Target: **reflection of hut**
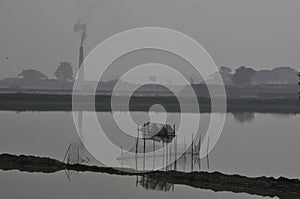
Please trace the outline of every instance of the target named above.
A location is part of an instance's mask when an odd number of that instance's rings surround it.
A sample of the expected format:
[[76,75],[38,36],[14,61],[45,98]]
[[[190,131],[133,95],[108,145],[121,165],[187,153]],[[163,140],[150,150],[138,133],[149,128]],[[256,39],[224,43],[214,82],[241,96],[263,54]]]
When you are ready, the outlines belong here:
[[165,192],[169,191],[174,190],[174,184],[173,184],[159,180],[145,176],[140,176],[142,177],[137,177],[136,181],[138,186],[138,184],[140,185],[146,189],[148,190],[165,191]]
[[157,142],[170,143],[173,139],[175,136],[175,124],[172,128],[172,126],[168,124],[165,124],[148,122],[142,125],[140,129],[142,134],[142,138],[145,139],[149,140],[153,140]]

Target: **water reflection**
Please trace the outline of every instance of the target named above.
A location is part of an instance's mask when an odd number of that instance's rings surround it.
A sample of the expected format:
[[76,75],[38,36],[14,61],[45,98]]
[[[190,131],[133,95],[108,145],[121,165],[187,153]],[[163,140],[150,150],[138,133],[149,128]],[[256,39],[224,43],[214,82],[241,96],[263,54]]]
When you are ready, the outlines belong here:
[[136,179],[136,185],[137,187],[140,186],[146,189],[147,190],[163,191],[166,192],[170,191],[174,191],[174,184],[167,182],[163,181],[153,178],[146,176],[137,176]]
[[[253,121],[255,118],[255,114],[257,114],[258,113],[250,112],[233,112],[235,113],[230,113],[232,114],[235,121],[239,123],[247,123]],[[298,114],[292,113],[272,113],[272,116],[279,119],[288,119],[297,115]]]
[[[252,177],[261,175],[278,177],[283,176],[291,178],[299,178],[299,160],[296,158],[299,151],[299,135],[298,130],[300,115],[288,114],[264,114],[258,113],[252,114],[237,114],[241,118],[245,115],[252,119],[238,119],[232,114],[228,115],[223,134],[215,149],[210,155],[210,160],[197,158],[198,149],[197,144],[199,140],[195,141],[193,151],[195,155],[191,156],[192,152],[192,148],[187,149],[187,153],[181,155],[175,164],[170,164],[161,170],[196,171],[202,171],[210,168],[210,171],[220,171],[224,173],[234,174],[237,173]],[[66,152],[70,145],[70,141],[75,140],[75,144],[72,144],[70,151],[69,163],[85,162],[84,164],[95,165],[100,163],[93,160],[86,152],[82,145],[77,143],[77,136],[71,113],[53,112],[42,112],[38,113],[26,112],[19,114],[12,112],[1,112],[1,142],[0,146],[2,153],[7,152],[15,154],[31,154],[39,156],[51,156],[63,160]],[[168,148],[169,160],[165,157],[161,159],[166,166],[166,161],[174,160],[174,146],[172,142]],[[159,154],[156,153],[154,158],[146,156],[145,162],[154,165],[159,164]],[[120,149],[120,166],[126,167],[126,151],[124,147],[123,154]],[[139,170],[143,168],[143,155],[142,153],[137,157]],[[152,150],[153,144],[151,140],[146,140],[146,151]],[[183,150],[188,147],[183,144],[177,146]],[[108,117],[112,113],[101,113],[104,117]],[[144,151],[141,144],[138,151]],[[137,117],[145,113],[136,113]],[[27,125],[34,121],[36,125]],[[162,147],[157,142],[155,147]],[[14,121],[14,125],[9,125],[11,121]],[[208,113],[205,117],[211,117]],[[31,141],[34,137],[36,142]],[[78,146],[79,148],[79,159],[78,156]],[[244,121],[244,125],[239,124]],[[133,165],[135,160],[133,155]],[[72,181],[77,181],[74,177]],[[111,127],[110,123],[106,124]]]
[[289,119],[296,116],[298,114],[290,113],[279,113],[281,114],[277,113],[273,113],[275,114],[271,114],[276,118],[281,119]]
[[102,174],[136,176],[136,187],[140,186],[148,190],[154,190],[167,192],[168,191],[175,191],[175,185],[184,185],[200,189],[208,189],[217,192],[221,192],[228,191],[234,193],[247,193],[255,195],[275,197],[276,196],[282,199],[299,198],[299,180],[295,179],[279,178],[279,179],[263,177],[253,178],[237,175],[229,175],[216,172],[212,173],[206,172],[193,172],[187,173],[171,171],[169,172],[164,172],[160,171],[143,173],[125,172],[112,168],[89,166],[81,165],[77,164],[73,165],[66,165],[55,159],[30,156],[22,155],[24,156],[19,156],[8,154],[0,154],[0,167],[3,171],[14,170],[18,170],[22,172],[38,173],[45,173],[49,174],[58,172],[62,170],[66,170],[67,177],[71,181],[69,174],[68,175],[69,170],[84,172],[93,172],[96,174],[104,173]]
[[238,123],[252,122],[250,121],[254,120],[255,115],[254,114],[253,112],[238,112],[236,113],[232,113],[235,121],[240,122]]

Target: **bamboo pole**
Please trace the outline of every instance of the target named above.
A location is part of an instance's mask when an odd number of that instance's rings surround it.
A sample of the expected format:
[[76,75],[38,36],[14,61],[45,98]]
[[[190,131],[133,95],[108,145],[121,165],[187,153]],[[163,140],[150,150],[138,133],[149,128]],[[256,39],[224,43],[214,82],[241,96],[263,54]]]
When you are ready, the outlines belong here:
[[186,139],[184,135],[184,159],[186,160],[186,140],[185,139]]
[[153,171],[155,167],[155,142],[153,139]]
[[121,146],[121,160],[122,158],[121,164],[121,168],[123,168],[123,163],[124,159],[123,154],[123,148]]
[[169,161],[171,164],[172,160],[172,142],[171,140],[169,147],[169,152],[170,150],[169,157]]
[[192,139],[191,152],[191,171],[193,171],[193,156],[194,142],[194,136],[192,133]]
[[163,170],[164,168],[164,161],[165,153],[164,142],[162,142],[163,144],[163,152],[162,165]]
[[167,172],[168,164],[168,143],[166,143],[166,170]]
[[199,171],[201,171],[201,157],[200,159],[201,151],[201,144],[202,138],[201,140],[201,135],[200,133],[199,142]]
[[207,167],[209,170],[209,146],[210,138],[208,135],[208,139],[207,150]]
[[136,155],[138,152],[138,148],[139,134],[139,125],[137,125],[137,133],[136,146]]
[[77,152],[78,164],[80,164],[80,160],[79,147],[77,148]]
[[137,157],[138,153],[138,149],[139,135],[139,128],[140,128],[138,124],[137,126],[137,132],[136,145],[135,156],[136,170],[138,170],[138,161]]
[[175,128],[175,124],[173,125],[174,131],[175,140],[174,145],[174,152],[175,150],[174,157],[175,161],[174,162],[174,170],[177,170],[177,137]]
[[63,161],[64,163],[67,157],[72,144],[71,142],[66,152],[64,157]]

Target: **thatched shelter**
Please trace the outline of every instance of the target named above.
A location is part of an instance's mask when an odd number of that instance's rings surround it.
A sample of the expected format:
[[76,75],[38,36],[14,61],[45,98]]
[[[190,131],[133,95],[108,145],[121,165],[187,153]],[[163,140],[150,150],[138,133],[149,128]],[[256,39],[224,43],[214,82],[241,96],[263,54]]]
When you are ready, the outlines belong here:
[[142,137],[143,139],[152,140],[159,142],[168,143],[172,141],[175,136],[175,125],[173,128],[172,126],[168,124],[165,124],[148,122],[142,125],[140,131],[141,129]]

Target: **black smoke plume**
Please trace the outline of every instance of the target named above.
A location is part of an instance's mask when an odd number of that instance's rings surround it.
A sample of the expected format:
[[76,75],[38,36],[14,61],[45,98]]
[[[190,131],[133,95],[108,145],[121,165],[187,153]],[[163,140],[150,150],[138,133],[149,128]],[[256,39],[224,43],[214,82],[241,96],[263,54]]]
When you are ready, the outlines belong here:
[[87,23],[85,22],[81,22],[83,21],[79,20],[74,24],[73,29],[76,32],[80,32],[81,34],[81,46],[83,45],[84,41],[85,40],[87,36],[86,31],[87,33]]

